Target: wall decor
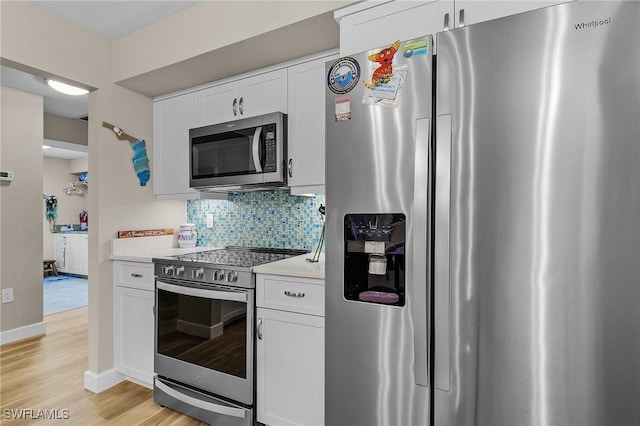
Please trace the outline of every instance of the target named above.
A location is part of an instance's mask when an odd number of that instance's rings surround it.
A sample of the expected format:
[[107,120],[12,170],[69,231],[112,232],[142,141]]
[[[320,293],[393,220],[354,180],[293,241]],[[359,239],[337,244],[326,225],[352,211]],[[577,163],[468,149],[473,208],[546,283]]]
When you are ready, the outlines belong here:
[[131,136],[126,133],[120,128],[109,123],[103,121],[103,126],[112,130],[116,135],[119,140],[125,140],[129,141],[134,152],[134,155],[132,159],[134,170],[138,177],[141,186],[145,186],[150,177],[149,162],[146,151],[146,145],[144,140]]
[[45,201],[45,218],[49,223],[51,232],[53,232],[55,225],[55,221],[57,214],[57,199],[55,195],[47,195],[43,194],[43,198]]

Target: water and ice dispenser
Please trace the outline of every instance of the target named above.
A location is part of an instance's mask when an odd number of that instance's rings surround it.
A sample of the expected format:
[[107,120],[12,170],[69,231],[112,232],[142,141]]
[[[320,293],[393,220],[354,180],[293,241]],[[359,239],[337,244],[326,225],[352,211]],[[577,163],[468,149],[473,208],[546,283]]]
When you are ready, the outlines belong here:
[[344,299],[368,303],[372,303],[399,306],[405,306],[405,254],[406,232],[406,216],[402,214],[385,214],[346,214],[344,220]]

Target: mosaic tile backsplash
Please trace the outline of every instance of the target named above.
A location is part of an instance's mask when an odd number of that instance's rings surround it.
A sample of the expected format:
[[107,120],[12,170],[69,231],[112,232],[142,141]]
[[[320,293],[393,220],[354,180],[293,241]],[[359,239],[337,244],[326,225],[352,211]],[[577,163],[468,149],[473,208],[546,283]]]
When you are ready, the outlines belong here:
[[[196,224],[198,234],[197,245],[214,247],[239,246],[270,247],[314,250],[319,241],[324,219],[317,209],[326,202],[323,194],[310,197],[292,196],[287,190],[272,190],[232,194],[228,194],[228,200],[187,200],[187,221]],[[212,229],[206,227],[206,214],[213,214],[214,224]]]

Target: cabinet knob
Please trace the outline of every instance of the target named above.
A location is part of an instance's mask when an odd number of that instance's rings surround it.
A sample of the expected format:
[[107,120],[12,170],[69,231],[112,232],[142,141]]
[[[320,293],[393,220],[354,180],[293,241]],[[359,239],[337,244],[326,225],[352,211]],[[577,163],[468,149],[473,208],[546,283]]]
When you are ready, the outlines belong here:
[[232,106],[234,116],[237,116],[237,105],[238,103],[237,98],[234,98]]
[[240,115],[243,115],[243,97],[241,97],[239,103],[239,109]]

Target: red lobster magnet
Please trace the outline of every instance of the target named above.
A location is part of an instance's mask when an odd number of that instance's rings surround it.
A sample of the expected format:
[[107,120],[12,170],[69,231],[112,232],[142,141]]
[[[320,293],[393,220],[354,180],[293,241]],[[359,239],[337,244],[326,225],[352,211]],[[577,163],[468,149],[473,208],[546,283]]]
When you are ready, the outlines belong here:
[[369,55],[368,58],[370,61],[379,63],[381,65],[373,72],[371,83],[364,82],[365,87],[371,88],[384,83],[388,83],[393,74],[392,64],[393,58],[400,45],[400,40],[396,40],[390,47],[383,49],[377,53]]

